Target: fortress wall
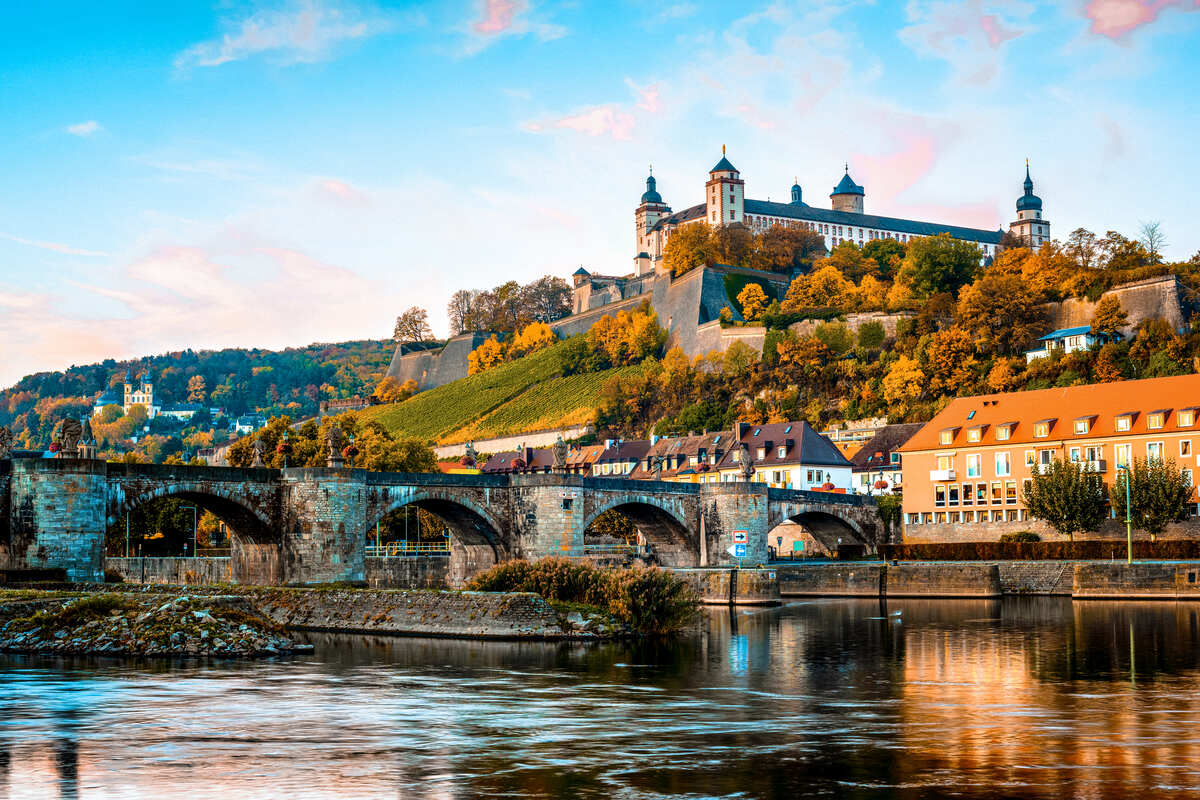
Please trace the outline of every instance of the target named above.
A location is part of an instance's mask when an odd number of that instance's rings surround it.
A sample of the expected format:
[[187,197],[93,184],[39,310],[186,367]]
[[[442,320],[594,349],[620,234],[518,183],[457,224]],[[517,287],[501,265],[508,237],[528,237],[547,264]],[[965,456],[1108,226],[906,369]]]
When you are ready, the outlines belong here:
[[644,301],[650,299],[650,293],[633,296],[628,299],[568,316],[550,323],[551,329],[561,338],[565,338],[582,333],[586,333],[597,320],[606,315],[614,316],[621,311],[631,311],[636,308]]
[[[856,334],[863,325],[869,322],[877,322],[882,324],[886,335],[895,338],[899,321],[914,317],[916,314],[906,313],[863,312],[846,314],[844,323],[851,332]],[[817,327],[826,321],[806,319],[792,324],[788,328],[799,336],[810,336],[814,334]]]
[[387,373],[401,383],[411,380],[416,382],[420,390],[428,390],[468,375],[468,355],[492,334],[485,332],[470,332],[451,338],[442,349],[417,351],[401,354],[401,347],[397,347]]
[[[1128,324],[1122,332],[1128,338],[1139,323],[1151,318],[1163,318],[1176,330],[1182,330],[1186,325],[1191,309],[1186,307],[1182,299],[1182,289],[1176,276],[1165,275],[1117,286],[1104,294],[1117,296],[1128,318]],[[1086,299],[1070,298],[1060,302],[1047,304],[1045,308],[1051,329],[1059,329],[1091,324],[1098,301],[1094,303]]]

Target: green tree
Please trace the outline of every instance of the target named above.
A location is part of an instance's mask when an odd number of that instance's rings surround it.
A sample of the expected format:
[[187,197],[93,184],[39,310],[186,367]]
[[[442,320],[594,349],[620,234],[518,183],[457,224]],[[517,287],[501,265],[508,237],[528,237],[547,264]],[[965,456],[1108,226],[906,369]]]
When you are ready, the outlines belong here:
[[754,265],[762,269],[783,273],[810,269],[815,261],[826,253],[824,237],[815,231],[797,226],[773,225],[756,237],[756,250],[754,258]]
[[393,338],[396,342],[401,344],[422,342],[433,339],[432,331],[428,323],[426,310],[419,307],[413,306],[399,316],[395,322]]
[[1173,459],[1169,460],[1135,458],[1129,470],[1119,470],[1109,492],[1113,510],[1117,519],[1126,519],[1126,480],[1129,484],[1130,516],[1133,526],[1150,534],[1153,541],[1164,532],[1168,523],[1175,521],[1182,521],[1187,518],[1189,501],[1193,491],[1190,479],[1186,476]]
[[950,234],[940,234],[935,236],[915,239],[908,244],[902,271],[908,273],[912,287],[928,295],[940,292],[955,292],[971,281],[979,269],[983,253],[978,246],[970,242],[953,238]]
[[883,277],[890,277],[895,273],[906,254],[906,249],[903,244],[892,238],[879,238],[867,242],[862,249],[862,255],[876,262],[877,274]]
[[866,257],[863,251],[853,242],[845,241],[833,248],[828,257],[817,262],[816,267],[821,268],[831,266],[836,268],[849,280],[857,282],[867,275],[876,273],[878,265],[873,259]]
[[884,529],[885,540],[891,541],[892,533],[901,522],[902,502],[900,495],[888,494],[882,494],[876,497],[877,514]]
[[886,338],[886,334],[883,324],[877,321],[869,321],[859,326],[858,333],[858,345],[865,349],[875,349],[881,347]]
[[1065,535],[1072,541],[1076,533],[1098,530],[1105,517],[1105,489],[1101,477],[1094,473],[1085,472],[1082,464],[1055,459],[1045,471],[1035,473],[1025,491],[1024,501],[1030,514],[1044,521],[1059,533]]

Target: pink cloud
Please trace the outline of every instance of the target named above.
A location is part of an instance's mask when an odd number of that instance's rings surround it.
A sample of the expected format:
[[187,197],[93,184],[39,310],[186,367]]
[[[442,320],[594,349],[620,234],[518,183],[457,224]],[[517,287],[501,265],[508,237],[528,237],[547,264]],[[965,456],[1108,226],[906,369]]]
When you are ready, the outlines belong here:
[[517,15],[524,12],[527,7],[525,3],[512,0],[484,0],[482,18],[473,24],[472,29],[477,33],[487,36],[497,35],[511,28]]
[[1122,38],[1129,33],[1154,21],[1162,10],[1173,7],[1186,11],[1200,10],[1200,0],[1120,0],[1090,0],[1084,10],[1085,16],[1091,21],[1090,32],[1116,40]]
[[331,200],[341,205],[354,206],[363,206],[368,204],[368,199],[366,194],[354,186],[344,181],[336,179],[325,179],[317,182],[316,187],[317,193],[322,199]]
[[[976,0],[961,2],[946,0],[911,0],[906,9],[909,24],[900,31],[900,38],[917,53],[949,62],[954,68],[959,82],[974,85],[990,83],[998,74],[1006,43],[1022,35],[1028,25],[1028,11],[1023,15],[1019,8]],[[990,6],[1002,9],[1002,14]]]
[[867,154],[855,154],[851,172],[859,172],[858,181],[864,183],[869,181],[870,194],[886,207],[899,195],[917,183],[933,169],[937,159],[938,139],[933,134],[917,131],[905,131],[898,128],[895,132],[900,142],[900,148],[882,156]]
[[636,97],[635,107],[648,113],[658,113],[662,108],[659,88],[656,84],[646,87],[639,87],[631,79],[626,79],[626,84],[634,93]]
[[0,231],[0,238],[20,244],[67,255],[94,257],[105,257],[111,255],[105,252],[80,248],[58,242],[29,239]]
[[572,130],[591,136],[608,136],[617,140],[631,140],[635,122],[633,115],[612,105],[594,107],[579,113],[561,118],[553,122],[554,127]]

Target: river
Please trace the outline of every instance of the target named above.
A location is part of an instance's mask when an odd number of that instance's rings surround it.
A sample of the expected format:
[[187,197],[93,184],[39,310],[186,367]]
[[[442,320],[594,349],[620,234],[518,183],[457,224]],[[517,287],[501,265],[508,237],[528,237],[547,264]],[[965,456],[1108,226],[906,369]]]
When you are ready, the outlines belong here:
[[696,631],[668,644],[561,645],[313,635],[314,656],[273,662],[161,664],[0,656],[0,796],[15,798],[300,798],[353,797],[439,798],[886,797],[1196,797],[1200,791],[1200,604],[1084,601],[1041,597],[986,601],[952,600],[813,600],[771,609],[709,610]]

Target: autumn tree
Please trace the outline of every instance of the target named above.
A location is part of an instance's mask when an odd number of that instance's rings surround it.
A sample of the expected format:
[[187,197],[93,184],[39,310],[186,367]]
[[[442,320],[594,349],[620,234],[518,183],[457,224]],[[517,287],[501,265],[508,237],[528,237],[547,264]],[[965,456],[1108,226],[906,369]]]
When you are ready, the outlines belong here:
[[507,348],[498,339],[496,335],[492,335],[468,355],[468,374],[473,375],[484,372],[497,366],[504,362],[507,354]]
[[544,276],[523,287],[522,294],[524,303],[534,321],[544,323],[551,322],[571,314],[572,288],[561,278],[550,276]]
[[203,375],[194,375],[188,380],[187,387],[187,401],[190,403],[204,403],[207,396],[205,379]]
[[1122,331],[1128,323],[1127,316],[1121,305],[1119,297],[1115,294],[1106,294],[1100,298],[1093,315],[1091,326],[1091,333],[1113,341],[1120,341],[1122,337]]
[[906,253],[906,249],[904,245],[895,239],[887,237],[870,240],[862,248],[863,256],[874,261],[877,274],[886,278],[895,274],[899,267]]
[[399,316],[395,323],[393,339],[399,344],[417,343],[433,339],[432,331],[428,323],[426,310],[417,306],[413,306]]
[[480,321],[472,314],[479,291],[463,289],[453,293],[447,307],[447,312],[450,328],[450,332],[452,336],[460,334],[471,329],[471,325]]
[[389,404],[403,402],[417,393],[418,385],[414,379],[408,379],[402,383],[392,376],[387,374],[376,387],[372,394],[382,403]]
[[1139,242],[1147,252],[1151,263],[1162,263],[1163,259],[1161,253],[1162,249],[1168,244],[1160,221],[1149,221],[1140,223],[1139,230]]
[[822,307],[840,307],[850,295],[853,285],[835,266],[824,266],[807,275],[798,276],[790,285],[782,305],[783,311],[794,312],[805,308]]
[[978,352],[1009,355],[1023,351],[1045,329],[1044,314],[1037,296],[1019,276],[988,273],[964,289],[959,298],[956,317],[959,325],[969,332]]
[[1141,242],[1129,239],[1115,231],[1108,231],[1097,243],[1102,256],[1104,268],[1111,270],[1127,270],[1139,268],[1151,262],[1151,255]]
[[1104,483],[1098,474],[1084,471],[1082,464],[1055,459],[1043,471],[1035,471],[1030,484],[1024,491],[1024,502],[1031,515],[1046,522],[1058,533],[1066,536],[1072,541],[1076,533],[1098,530],[1106,516]]
[[1080,269],[1091,269],[1097,267],[1100,255],[1100,251],[1095,233],[1081,227],[1072,231],[1068,236],[1065,243],[1065,251],[1074,261]]
[[920,398],[924,394],[926,387],[926,376],[917,360],[901,354],[892,364],[882,382],[882,387],[885,400],[889,403],[902,406]]
[[928,295],[940,292],[954,292],[971,281],[979,269],[983,251],[972,242],[956,239],[949,234],[940,234],[935,236],[918,238],[908,243],[902,271],[909,273],[911,284],[915,289]]
[[1173,460],[1135,458],[1129,470],[1119,470],[1108,492],[1116,519],[1126,519],[1126,481],[1128,481],[1130,516],[1133,526],[1150,534],[1153,542],[1164,532],[1170,522],[1184,521],[1187,517],[1189,503],[1193,490],[1190,480]]
[[793,271],[810,269],[815,260],[826,254],[824,235],[800,226],[773,225],[756,237],[756,247],[754,263],[758,268],[787,274]]
[[950,326],[929,336],[923,354],[922,365],[929,378],[930,387],[935,393],[956,396],[969,393],[968,388],[975,380],[974,370],[977,365],[974,343],[970,335],[962,327]]
[[712,229],[706,222],[695,222],[676,228],[668,238],[663,253],[664,266],[676,277],[713,261],[711,238]]
[[751,282],[747,284],[737,296],[737,300],[742,309],[742,316],[749,321],[755,321],[760,319],[769,302],[767,295],[758,283]]
[[749,263],[754,250],[755,236],[749,229],[739,224],[720,225],[710,231],[710,241],[707,251],[712,262],[719,264],[738,266],[744,266]]
[[877,272],[878,266],[874,260],[865,256],[862,250],[854,242],[845,241],[833,248],[829,255],[815,264],[816,269],[828,267],[833,267],[837,269],[850,281],[857,282],[867,275]]
[[550,326],[544,322],[532,322],[516,334],[511,341],[508,352],[509,358],[517,358],[538,351],[555,343],[557,338]]

